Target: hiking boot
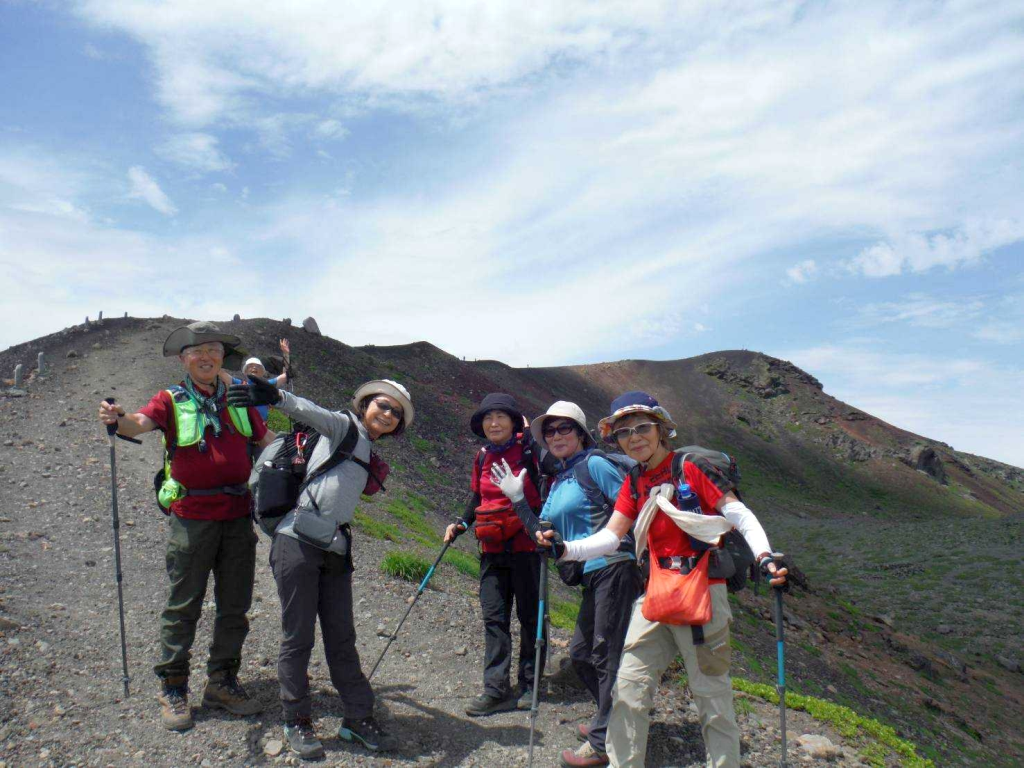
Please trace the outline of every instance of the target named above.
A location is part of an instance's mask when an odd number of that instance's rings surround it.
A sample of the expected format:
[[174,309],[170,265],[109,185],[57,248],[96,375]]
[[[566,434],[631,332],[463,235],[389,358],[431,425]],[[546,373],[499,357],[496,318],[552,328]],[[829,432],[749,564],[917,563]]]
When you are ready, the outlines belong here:
[[162,691],[157,697],[162,706],[161,713],[161,722],[166,729],[174,731],[185,731],[192,728],[194,724],[188,700],[188,678],[184,677],[164,678]]
[[532,687],[524,687],[517,700],[517,709],[522,710],[530,710],[532,706],[533,691]]
[[561,756],[561,763],[565,766],[589,768],[595,766],[604,766],[609,764],[609,759],[607,754],[596,751],[588,741],[583,744],[575,751],[568,749],[562,751]]
[[366,748],[372,751],[391,751],[397,749],[398,743],[396,738],[385,733],[373,716],[360,719],[344,718],[338,733],[339,738],[347,741],[360,743]]
[[484,716],[500,712],[511,711],[517,709],[519,700],[515,695],[508,695],[505,697],[496,697],[485,693],[472,700],[465,710],[466,714],[472,717]]
[[291,751],[297,754],[303,759],[316,759],[324,756],[325,752],[323,745],[316,734],[311,718],[305,718],[299,717],[292,723],[286,723],[284,727],[284,735],[286,744]]
[[202,702],[204,706],[222,708],[235,715],[247,716],[256,714],[263,710],[263,704],[250,697],[238,681],[234,673],[226,672],[218,672],[211,675],[204,691]]
[[576,735],[578,739],[583,742],[587,742],[589,740],[590,726],[587,724],[582,724],[582,723],[576,726]]

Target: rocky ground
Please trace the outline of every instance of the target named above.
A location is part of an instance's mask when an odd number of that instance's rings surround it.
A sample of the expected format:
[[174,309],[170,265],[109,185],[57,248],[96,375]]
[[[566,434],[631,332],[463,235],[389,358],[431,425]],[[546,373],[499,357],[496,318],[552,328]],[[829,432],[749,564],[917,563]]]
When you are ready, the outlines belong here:
[[[0,398],[0,766],[256,765],[294,763],[281,748],[276,676],[279,611],[273,579],[267,564],[268,542],[261,536],[254,604],[241,679],[265,707],[263,714],[245,719],[197,708],[195,729],[183,735],[160,728],[151,665],[155,659],[158,619],[167,591],[163,562],[166,520],[155,507],[150,480],[160,460],[159,439],[149,435],[144,447],[117,442],[124,594],[131,694],[123,697],[111,524],[109,445],[94,415],[99,397],[109,394],[136,408],[155,391],[151,381],[132,380],[132,360],[151,356],[167,332],[156,325],[146,333],[116,337],[97,332],[76,344],[76,356],[54,359],[48,376],[28,383],[28,396]],[[479,691],[483,641],[473,581],[445,565],[419,602],[374,680],[382,722],[402,739],[399,752],[375,757],[335,737],[343,713],[317,646],[311,668],[319,732],[325,737],[326,765],[392,765],[481,766],[526,764],[530,715],[521,711],[474,720],[462,709]],[[405,608],[415,586],[383,575],[377,565],[392,542],[356,535],[356,621],[364,667],[370,667]],[[648,766],[703,766],[703,753],[694,707],[671,673],[657,693]],[[536,766],[557,765],[560,750],[575,746],[574,727],[592,714],[592,704],[555,657],[537,723]],[[791,761],[812,762],[826,758],[839,765],[859,764],[856,747],[801,712],[789,712]],[[745,695],[738,705],[747,766],[778,765],[780,754],[777,709]],[[193,698],[200,699],[213,605],[208,601],[195,646]],[[829,738],[816,757],[795,742],[803,733]],[[553,656],[564,656],[569,633],[557,629],[552,632]],[[176,368],[167,361],[168,382]]]

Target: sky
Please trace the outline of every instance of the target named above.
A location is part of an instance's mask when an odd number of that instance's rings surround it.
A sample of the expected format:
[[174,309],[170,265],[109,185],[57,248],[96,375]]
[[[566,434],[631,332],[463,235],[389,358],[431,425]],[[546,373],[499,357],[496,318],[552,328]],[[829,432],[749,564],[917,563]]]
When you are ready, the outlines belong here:
[[535,367],[637,358],[674,359],[724,349],[750,348],[792,361],[821,379],[827,392],[894,424],[963,449],[1024,467],[1024,6],[1019,2],[586,1],[385,3],[98,0],[0,2],[0,350],[98,315],[316,318],[324,332],[349,344],[430,342],[455,355]]

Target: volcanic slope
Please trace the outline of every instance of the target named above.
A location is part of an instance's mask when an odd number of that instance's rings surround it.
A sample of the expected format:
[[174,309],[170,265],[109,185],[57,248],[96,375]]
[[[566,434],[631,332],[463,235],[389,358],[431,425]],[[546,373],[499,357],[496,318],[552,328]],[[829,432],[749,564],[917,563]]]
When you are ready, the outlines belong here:
[[[774,545],[791,555],[803,583],[787,599],[789,688],[813,698],[797,702],[817,716],[791,712],[790,741],[804,733],[828,735],[840,747],[839,763],[913,764],[903,738],[939,765],[1019,765],[1024,696],[1017,648],[1022,624],[1020,547],[1024,472],[898,429],[826,395],[813,377],[783,361],[739,350],[672,362],[629,361],[580,367],[514,369],[497,362],[464,362],[428,344],[354,348],[269,319],[221,323],[260,356],[275,351],[278,337],[289,336],[300,372],[296,391],[328,407],[344,407],[356,386],[367,378],[393,377],[411,388],[418,420],[406,439],[380,445],[393,470],[386,493],[360,506],[356,527],[357,629],[365,667],[371,666],[404,609],[414,585],[381,573],[380,562],[397,551],[433,559],[444,524],[461,511],[476,442],[466,425],[475,404],[486,391],[509,390],[533,417],[558,398],[578,401],[594,424],[616,394],[642,388],[658,396],[680,423],[680,445],[697,442],[734,453],[743,472],[745,499],[764,522]],[[166,734],[157,725],[150,667],[166,585],[161,562],[166,523],[153,504],[150,480],[160,461],[159,439],[148,435],[142,447],[118,442],[123,555],[133,696],[122,702],[109,512],[108,447],[94,414],[99,397],[112,395],[132,409],[180,377],[178,361],[158,357],[163,339],[182,319],[120,319],[74,328],[0,352],[0,371],[33,368],[38,351],[46,352],[49,372],[27,383],[28,396],[0,398],[0,764],[245,764],[281,762],[263,751],[278,736],[274,667],[280,615],[263,537],[243,678],[268,708],[260,717],[236,720],[197,710],[197,728],[185,738]],[[478,692],[482,646],[471,539],[465,536],[418,604],[374,680],[387,724],[406,736],[396,762],[427,765],[524,764],[528,718],[520,712],[472,722],[461,709]],[[767,598],[747,590],[734,597],[734,673],[748,692],[737,699],[748,764],[768,765],[779,759],[775,708],[759,698],[774,678],[774,639]],[[648,765],[700,765],[698,733],[679,670],[672,670],[659,688]],[[572,725],[587,718],[591,705],[560,671],[540,712],[538,765],[556,764],[559,749],[573,746]],[[312,669],[321,732],[329,737],[341,712],[317,650]],[[335,739],[328,739],[328,764],[384,764]],[[192,695],[200,694],[212,603],[208,602],[197,640]],[[577,593],[558,584],[553,601],[555,623],[570,628]],[[555,628],[552,652],[564,656],[569,632]],[[847,705],[869,721],[828,704]]]

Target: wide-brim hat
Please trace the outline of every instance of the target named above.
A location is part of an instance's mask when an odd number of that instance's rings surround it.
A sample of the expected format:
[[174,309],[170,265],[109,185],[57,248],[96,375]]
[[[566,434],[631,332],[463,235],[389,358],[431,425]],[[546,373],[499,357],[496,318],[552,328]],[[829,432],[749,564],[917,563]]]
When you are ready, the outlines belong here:
[[515,400],[512,396],[504,393],[491,393],[486,395],[478,408],[471,417],[470,426],[473,433],[481,437],[486,437],[482,424],[484,417],[488,412],[496,410],[507,413],[513,421],[513,434],[523,431],[524,417]]
[[635,413],[644,413],[649,415],[667,426],[669,430],[669,437],[673,439],[676,435],[676,424],[667,410],[659,404],[657,400],[649,394],[641,391],[633,391],[622,394],[612,401],[610,415],[598,421],[598,428],[602,438],[607,442],[613,442],[612,433],[615,421]]
[[571,420],[582,428],[584,447],[593,441],[588,429],[584,412],[577,404],[566,401],[555,401],[543,415],[535,419],[531,425],[531,432],[536,442],[546,446],[546,441],[543,436],[543,429],[545,421],[551,418],[563,418]]
[[236,369],[241,367],[242,360],[246,357],[247,352],[240,348],[241,341],[238,336],[224,333],[214,323],[207,321],[197,321],[173,330],[164,342],[163,349],[163,356],[168,357],[180,355],[184,349],[210,342],[223,342],[225,349],[223,368]]
[[372,380],[361,385],[356,391],[352,400],[353,408],[358,409],[362,400],[369,396],[379,394],[387,395],[398,401],[403,410],[403,418],[405,429],[412,425],[414,417],[414,409],[410,394],[404,386],[392,380]]

